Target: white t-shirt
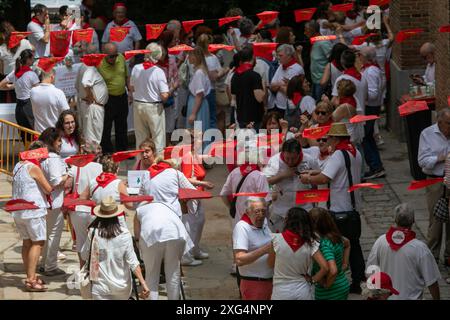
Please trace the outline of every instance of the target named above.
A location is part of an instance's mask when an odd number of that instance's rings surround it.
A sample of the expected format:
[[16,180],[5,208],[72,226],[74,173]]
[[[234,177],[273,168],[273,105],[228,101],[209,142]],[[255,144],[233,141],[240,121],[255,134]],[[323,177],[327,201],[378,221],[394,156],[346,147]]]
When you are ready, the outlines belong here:
[[[89,186],[90,182],[94,180],[103,172],[102,165],[98,163],[92,162],[85,166],[86,167],[79,168],[80,172],[78,183],[78,187],[76,191],[80,194]],[[75,188],[77,176],[78,168],[74,166],[69,169],[69,176],[73,178],[73,188]],[[76,206],[76,211],[81,212],[91,212],[91,208],[86,206]]]
[[3,63],[3,74],[8,74],[14,71],[15,67],[16,59],[18,59],[23,51],[27,49],[33,49],[33,48],[30,42],[26,39],[22,39],[15,53],[13,54],[8,48],[6,43],[0,46],[0,59]]
[[433,284],[441,278],[441,274],[434,258],[428,246],[422,241],[415,239],[406,244],[397,251],[391,249],[385,235],[381,235],[377,240],[373,246],[367,261],[367,266],[379,266],[381,272],[385,272],[391,277],[393,286],[400,294],[389,296],[389,300],[421,300],[423,296],[423,292],[425,288]]
[[211,83],[209,78],[201,69],[197,69],[194,74],[189,85],[189,90],[192,95],[195,96],[200,93],[203,93],[205,98],[210,92],[211,90]]
[[354,95],[355,100],[356,98],[357,106],[357,113],[360,114],[365,114],[365,103],[367,99],[367,94],[368,90],[366,81],[363,76],[360,80],[346,74],[342,74],[342,75],[338,77],[333,87],[332,94],[332,96],[338,96],[337,85],[338,84],[340,80],[344,79],[352,81],[355,85],[356,87],[356,91]]
[[[212,54],[210,55],[205,57],[206,62],[207,66],[209,72],[216,71],[218,71],[219,72],[222,68],[219,60],[216,55]],[[212,86],[214,87],[215,86],[215,82],[212,82]]]
[[381,69],[375,66],[371,66],[363,70],[362,75],[366,83],[367,83],[368,91],[366,103],[367,106],[381,106],[383,101],[383,80],[382,73]]
[[435,80],[435,67],[436,63],[432,63],[434,64],[427,64],[427,65],[424,76],[424,81],[428,84],[430,84],[434,82]]
[[6,76],[6,80],[14,84],[15,90],[16,95],[17,99],[24,100],[30,99],[31,89],[36,85],[40,83],[39,79],[36,73],[32,71],[25,72],[18,80],[15,75],[15,71],[14,70]]
[[[267,220],[265,220],[263,227],[259,229],[243,221],[239,221],[236,225],[233,231],[233,250],[244,250],[248,252],[251,252],[271,242],[271,233],[268,227]],[[268,279],[273,277],[273,269],[268,266],[267,262],[268,258],[268,254],[265,254],[252,263],[244,266],[239,266],[239,271],[240,275],[248,277],[255,277]]]
[[337,80],[343,73],[332,63],[330,63],[331,73],[330,71],[331,77],[331,83],[333,87],[334,87]]
[[34,128],[37,131],[41,133],[46,129],[50,127],[54,127],[61,113],[66,110],[70,109],[63,91],[55,87],[53,84],[42,83],[34,88],[32,88],[30,97],[31,99],[33,114],[35,119]]
[[[310,115],[313,113],[316,107],[316,103],[315,99],[310,96],[304,96],[301,101],[300,104],[300,112],[302,115],[305,111],[306,112]],[[289,99],[288,101],[289,105],[289,108],[292,109],[296,107],[292,101],[292,100]]]
[[161,102],[161,93],[168,93],[169,89],[166,76],[163,70],[159,67],[155,66],[146,70],[144,69],[143,64],[137,64],[133,69],[131,74],[130,83],[134,88],[133,98],[140,101],[152,103],[157,102]]
[[[285,79],[289,80],[295,76],[299,75],[304,74],[304,68],[297,63],[293,65],[284,70],[282,65],[279,66],[271,82],[271,84],[278,83],[282,82],[284,78]],[[284,94],[280,91],[278,91],[275,98],[275,104],[278,108],[286,110],[287,101],[287,98],[285,94]]]
[[45,35],[44,31],[44,27],[32,21],[27,25],[27,31],[33,33],[29,36],[29,40],[31,44],[35,47],[35,58],[43,57],[46,56],[49,51],[49,41],[47,44],[40,40],[43,39]]
[[45,160],[41,163],[42,169],[48,181],[54,188],[51,194],[52,203],[51,204],[52,209],[62,208],[64,197],[64,185],[60,185],[62,180],[62,177],[68,173],[68,169],[66,164],[60,156],[54,153],[50,152],[49,154],[49,158]]
[[256,61],[255,66],[253,70],[260,75],[263,81],[263,84],[267,87],[269,84],[269,78],[270,66],[266,62],[261,59],[257,58]]
[[73,137],[70,141],[64,136],[62,136],[61,141],[62,141],[60,153],[61,158],[65,159],[69,157],[77,154],[79,150],[79,147],[77,143]]
[[95,67],[87,67],[82,76],[81,83],[83,87],[88,88],[92,88],[93,94],[95,99],[97,103],[104,105],[106,104],[109,98],[108,90],[106,83],[101,75]]
[[[341,151],[335,151],[330,157],[321,173],[331,179],[330,184],[330,210],[334,212],[352,211],[351,194],[348,192],[349,186],[348,176],[344,157]],[[353,183],[353,185],[359,184],[361,180],[361,173],[362,157],[358,150],[356,157],[349,153]],[[359,190],[354,191],[356,210],[360,207],[361,200]]]
[[[118,52],[123,53],[126,51],[134,50],[134,42],[142,40],[142,36],[139,31],[136,25],[133,21],[129,20],[121,26],[126,27],[131,27],[128,33],[125,38],[122,42],[114,42],[117,46]],[[102,43],[106,43],[110,42],[110,30],[112,27],[116,27],[120,26],[116,24],[112,20],[106,27],[104,31],[102,39]]]

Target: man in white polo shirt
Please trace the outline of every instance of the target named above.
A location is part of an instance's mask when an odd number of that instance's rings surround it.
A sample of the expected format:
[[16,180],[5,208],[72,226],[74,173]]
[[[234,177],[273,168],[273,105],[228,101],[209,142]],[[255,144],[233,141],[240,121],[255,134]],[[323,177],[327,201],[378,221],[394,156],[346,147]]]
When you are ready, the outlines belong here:
[[146,139],[151,137],[155,144],[157,149],[157,153],[161,153],[166,146],[165,116],[163,103],[169,98],[169,89],[164,71],[156,65],[162,56],[162,47],[155,43],[150,43],[146,49],[151,51],[151,54],[146,54],[144,63],[136,65],[132,71],[130,82],[130,87],[133,94],[134,118],[134,124],[137,148]]
[[42,57],[47,55],[48,49],[48,45],[50,37],[50,21],[47,7],[41,4],[37,4],[33,7],[32,11],[34,15],[31,21],[27,26],[27,31],[32,32],[29,38],[30,43],[34,46],[35,50],[35,57],[37,58]]

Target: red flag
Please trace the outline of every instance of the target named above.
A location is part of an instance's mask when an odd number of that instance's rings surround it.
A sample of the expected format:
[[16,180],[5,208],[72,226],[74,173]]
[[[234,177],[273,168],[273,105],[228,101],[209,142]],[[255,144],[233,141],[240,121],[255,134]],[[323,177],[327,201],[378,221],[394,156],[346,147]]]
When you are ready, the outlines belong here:
[[81,168],[84,167],[95,160],[96,156],[95,154],[90,154],[86,155],[75,155],[68,158],[65,161],[67,164]]
[[144,150],[136,150],[134,151],[127,151],[117,152],[112,155],[112,157],[113,161],[117,163],[127,160],[127,159],[135,157],[140,154],[144,152]]
[[318,8],[306,8],[308,9],[304,9],[296,10],[294,11],[295,19],[296,22],[298,23],[303,21],[307,21],[311,20],[313,16],[317,9]]
[[221,27],[234,21],[237,21],[241,19],[243,17],[239,16],[232,16],[234,17],[230,17],[220,18],[219,21],[219,27]]
[[223,140],[225,141],[220,141],[212,143],[208,155],[212,157],[225,157],[229,154],[230,154],[234,152],[237,145],[237,140]]
[[181,53],[182,52],[188,51],[192,51],[195,49],[187,45],[183,44],[182,45],[178,45],[168,49],[169,54],[173,55],[177,55]]
[[398,108],[400,116],[402,117],[410,115],[420,111],[429,110],[429,108],[426,101],[419,101],[411,100],[402,105]]
[[259,193],[236,193],[232,194],[232,197],[259,197],[264,198],[269,194],[266,192],[263,192]]
[[450,32],[450,25],[444,25],[446,26],[442,26],[439,28],[439,32],[443,33],[448,32]]
[[390,4],[390,0],[370,0],[369,2],[369,6],[374,6],[383,7]]
[[139,54],[149,54],[152,52],[149,50],[133,50],[129,51],[126,51],[124,54],[126,60],[128,60],[135,56]]
[[32,210],[39,209],[39,207],[35,205],[35,203],[34,202],[30,202],[22,199],[15,199],[7,202],[4,208],[4,210],[8,212],[12,212],[26,210]]
[[254,56],[263,58],[269,61],[273,61],[273,53],[276,49],[278,45],[278,43],[272,43],[268,42],[264,43],[262,42],[260,43],[253,43]]
[[44,71],[47,72],[51,71],[55,65],[56,64],[64,60],[64,57],[40,57],[37,66],[38,67]]
[[363,35],[354,37],[353,42],[352,40],[352,45],[360,45],[364,43],[369,37],[373,36],[377,36],[379,34],[373,33]]
[[69,50],[71,35],[71,31],[63,30],[65,31],[51,31],[50,34],[50,53],[55,57],[64,57],[68,54]]
[[91,43],[92,41],[94,29],[90,28],[86,29],[82,29],[74,30],[72,34],[72,45],[74,45],[79,42],[82,41],[84,41],[88,43]]
[[10,37],[8,43],[8,47],[9,49],[17,47],[20,44],[21,40],[25,39],[26,37],[32,33],[33,32],[11,32]]
[[331,10],[335,12],[342,12],[347,13],[345,12],[349,11],[353,9],[353,3],[347,3],[345,4],[339,4],[331,6]]
[[278,134],[264,135],[258,136],[257,147],[263,147],[275,145],[277,144],[281,146],[284,136],[283,132]]
[[87,54],[80,58],[81,63],[82,62],[88,66],[92,66],[96,67],[100,65],[100,64],[107,55],[105,54]]
[[380,119],[380,116],[372,115],[364,116],[366,115],[357,115],[350,119],[350,123],[358,123],[375,120]]
[[187,200],[206,199],[210,199],[213,197],[210,192],[201,191],[194,189],[186,189],[180,188],[179,191],[179,200]]
[[121,194],[120,197],[121,202],[124,203],[132,203],[147,202],[151,202],[155,199],[153,197],[149,195],[131,196],[127,196],[123,194]]
[[47,148],[39,148],[41,149],[36,149],[23,152],[19,153],[19,156],[22,161],[29,160],[37,160],[46,159],[49,157],[48,150]]
[[396,36],[395,39],[396,42],[400,43],[414,36],[423,32],[425,30],[421,28],[416,28],[414,29],[410,29],[399,31]]
[[441,183],[444,181],[444,178],[433,178],[435,179],[430,179],[417,181],[413,181],[409,187],[408,188],[409,191],[412,191],[422,189],[429,186],[436,184]]
[[325,127],[320,127],[305,129],[302,134],[303,138],[310,139],[315,139],[313,140],[319,139],[326,135],[327,135],[331,128],[331,126],[323,126]]
[[165,160],[172,159],[178,159],[183,157],[183,156],[191,151],[191,145],[178,145],[176,146],[171,146],[167,147],[164,149],[164,153],[163,155]]
[[63,203],[63,207],[67,208],[71,208],[76,209],[73,207],[79,206],[83,206],[94,207],[97,205],[95,201],[76,198],[65,197]]
[[189,34],[196,25],[203,24],[204,22],[203,18],[202,20],[198,20],[184,21],[182,23],[184,29],[187,34]]
[[261,21],[261,23],[259,26],[259,28],[261,28],[270,23],[278,17],[279,13],[280,12],[274,11],[263,11],[265,12],[258,13],[257,16]]
[[128,34],[131,27],[127,26],[125,27],[121,26],[123,27],[114,27],[110,28],[110,41],[115,42],[121,42],[125,39]]
[[329,198],[330,193],[330,189],[320,189],[318,190],[313,190],[297,191],[296,194],[296,204],[300,204],[298,205],[310,203],[327,202]]
[[380,184],[366,183],[362,183],[360,184],[354,185],[350,188],[349,188],[348,192],[352,192],[359,189],[364,188],[368,188],[378,190],[378,189],[382,189],[384,186],[384,184]]
[[220,50],[232,51],[236,48],[233,46],[222,44],[210,44],[208,48],[208,50],[212,53],[214,53]]
[[337,38],[337,36],[335,35],[330,35],[328,36],[319,36],[310,38],[310,39],[311,44],[315,44],[313,43],[320,41],[325,41],[336,40]]
[[161,34],[165,29],[167,25],[166,23],[162,24],[146,24],[146,39],[149,40],[153,40],[158,39]]

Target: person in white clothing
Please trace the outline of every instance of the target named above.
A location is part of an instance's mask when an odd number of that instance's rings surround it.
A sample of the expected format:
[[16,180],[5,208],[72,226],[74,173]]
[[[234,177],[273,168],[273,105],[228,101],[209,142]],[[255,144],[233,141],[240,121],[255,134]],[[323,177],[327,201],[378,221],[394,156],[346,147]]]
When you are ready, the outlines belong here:
[[80,146],[82,145],[82,138],[81,134],[79,130],[79,125],[76,116],[75,112],[69,109],[62,112],[55,126],[62,134],[62,144],[61,148],[60,155],[64,160],[69,157],[78,154]]
[[55,72],[53,68],[47,72],[42,70],[41,79],[42,77],[41,84],[31,89],[30,97],[31,101],[34,118],[34,130],[41,133],[46,129],[50,127],[54,127],[61,113],[66,110],[70,109],[67,100],[63,91],[54,86],[55,80]]
[[173,211],[173,208],[163,203],[157,202],[153,202],[138,208],[134,221],[134,233],[139,245],[145,265],[146,277],[146,283],[150,290],[149,300],[158,300],[159,296],[159,281],[161,265],[164,260],[164,268],[167,291],[167,298],[170,300],[179,300],[180,296],[180,285],[181,281],[180,266],[180,262],[183,254],[188,252],[194,246],[183,224],[179,218],[177,212]]
[[[25,281],[27,290],[36,292],[41,291],[46,291],[43,281],[38,278],[36,274],[36,269],[40,255],[46,239],[46,219],[48,203],[46,197],[52,192],[52,187],[45,177],[40,165],[41,159],[18,162],[14,168],[13,172],[12,195],[12,199],[16,200],[20,199],[32,202],[40,209],[30,210],[21,210],[12,213],[17,230],[20,236],[23,240],[22,251],[23,262],[27,277]],[[43,148],[44,144],[39,141],[31,143],[29,150]]]
[[101,202],[101,204],[94,208],[94,213],[96,218],[90,226],[88,238],[82,249],[81,255],[82,259],[88,263],[90,280],[92,283],[91,291],[93,300],[128,300],[132,292],[132,283],[131,272],[133,272],[140,283],[143,291],[139,294],[140,298],[147,298],[150,292],[143,276],[136,254],[134,250],[132,237],[129,231],[121,225],[118,218],[124,211],[124,205],[118,205],[112,197],[106,197]]
[[46,56],[48,51],[49,51],[48,46],[50,38],[50,33],[51,29],[49,16],[47,6],[40,4],[36,4],[32,10],[33,16],[32,21],[28,23],[27,27],[27,31],[32,33],[30,36],[30,43],[34,46],[35,50],[35,57],[38,58]]
[[151,138],[155,143],[157,149],[157,153],[161,153],[166,146],[165,113],[163,103],[167,101],[169,97],[169,88],[166,76],[164,72],[157,64],[163,54],[161,46],[155,43],[150,43],[146,49],[151,51],[151,54],[146,54],[144,63],[136,65],[132,71],[130,81],[130,87],[133,94],[134,120],[134,124],[136,140],[136,149],[146,138]]
[[425,243],[417,239],[415,232],[411,230],[415,220],[414,210],[408,204],[404,203],[397,206],[394,210],[394,217],[396,225],[391,227],[387,233],[379,237],[374,244],[368,258],[367,265],[371,267],[367,271],[369,277],[375,266],[380,271],[389,274],[392,278],[392,284],[398,290],[399,294],[390,296],[388,300],[423,300],[424,287],[428,287],[433,300],[440,300],[440,293],[438,281],[441,277],[440,272],[432,253]]
[[420,54],[423,59],[427,62],[427,66],[425,72],[423,76],[417,75],[412,75],[413,82],[417,85],[429,85],[435,83],[435,68],[436,64],[435,53],[436,48],[433,43],[427,42],[421,46],[420,50]]

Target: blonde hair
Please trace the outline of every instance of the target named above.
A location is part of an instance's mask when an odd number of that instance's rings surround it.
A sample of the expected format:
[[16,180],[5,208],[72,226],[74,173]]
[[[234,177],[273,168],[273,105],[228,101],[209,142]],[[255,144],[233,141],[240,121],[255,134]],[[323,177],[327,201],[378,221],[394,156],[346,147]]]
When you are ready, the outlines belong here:
[[315,111],[319,109],[325,109],[326,112],[330,114],[334,111],[333,105],[328,101],[320,101],[316,106]]
[[212,40],[213,40],[211,35],[204,33],[197,38],[196,45],[202,49],[205,55],[209,53],[209,46],[212,42]]
[[195,57],[196,63],[194,66],[195,70],[200,69],[206,74],[204,75],[208,75],[208,69],[204,52],[202,48],[197,46],[197,47],[194,48],[194,50],[189,52],[189,55],[193,55],[191,56]]
[[354,83],[350,80],[346,79],[341,79],[337,84],[337,89],[339,97],[349,97],[353,96],[356,92],[356,87]]
[[100,162],[102,165],[103,172],[107,173],[111,173],[116,174],[118,170],[119,166],[119,163],[114,162],[111,155],[105,155],[101,158]]

